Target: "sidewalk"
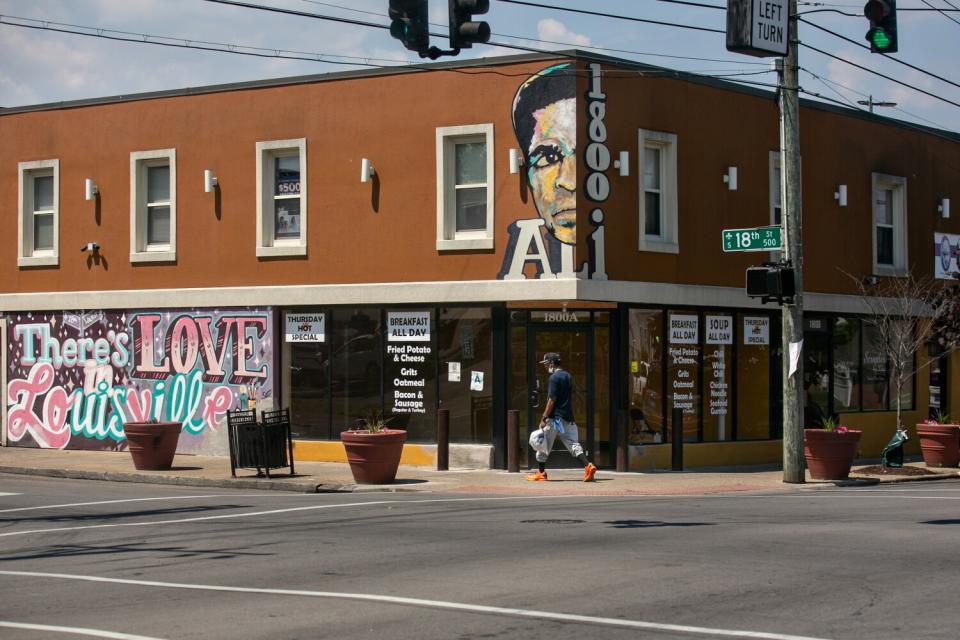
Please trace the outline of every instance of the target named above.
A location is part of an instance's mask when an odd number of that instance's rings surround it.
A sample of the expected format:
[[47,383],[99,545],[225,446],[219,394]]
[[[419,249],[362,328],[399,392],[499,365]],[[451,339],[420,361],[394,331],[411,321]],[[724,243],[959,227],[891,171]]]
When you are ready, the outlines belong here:
[[[688,495],[756,491],[779,491],[797,489],[943,479],[960,477],[958,469],[929,469],[936,474],[916,476],[857,476],[857,469],[868,465],[855,465],[850,481],[808,481],[802,485],[782,483],[782,470],[766,467],[744,467],[676,472],[624,473],[600,470],[595,483],[584,483],[579,469],[547,469],[551,480],[546,483],[524,482],[522,473],[510,473],[500,470],[462,470],[440,471],[427,467],[401,466],[393,485],[355,485],[347,463],[295,462],[296,476],[290,477],[288,468],[271,472],[272,478],[258,477],[250,469],[237,470],[237,478],[231,478],[229,458],[177,454],[172,469],[164,471],[137,471],[128,452],[83,451],[4,447],[0,451],[0,473],[67,478],[229,488],[290,491],[305,493],[341,492],[400,491],[483,493],[506,495]],[[922,462],[907,462],[908,466],[925,468]]]

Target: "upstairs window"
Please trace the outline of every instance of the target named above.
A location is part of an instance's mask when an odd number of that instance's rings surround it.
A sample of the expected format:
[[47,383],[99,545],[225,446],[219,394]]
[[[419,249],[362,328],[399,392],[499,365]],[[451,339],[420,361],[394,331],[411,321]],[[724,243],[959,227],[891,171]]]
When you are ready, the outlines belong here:
[[639,144],[640,188],[641,192],[639,218],[640,228],[639,250],[650,251],[673,253],[679,253],[678,226],[677,160],[677,135],[673,134],[644,130],[639,131]]
[[437,176],[437,250],[493,249],[493,220],[494,216],[493,199],[493,124],[437,128],[436,132]]
[[131,153],[131,241],[130,258],[132,262],[151,262],[174,261],[176,257],[176,160],[175,149],[135,152]]
[[306,174],[306,138],[300,139],[258,142],[256,146],[257,176],[257,256],[306,255]]
[[873,259],[874,272],[879,275],[896,276],[906,276],[907,252],[906,178],[875,173],[872,176]]
[[59,161],[55,159],[30,162],[22,162],[18,164],[18,200],[19,204],[18,227],[18,266],[49,266],[58,264],[59,219]]
[[769,154],[769,196],[770,226],[777,226],[782,224],[782,204],[781,181],[781,163],[779,151],[771,151]]

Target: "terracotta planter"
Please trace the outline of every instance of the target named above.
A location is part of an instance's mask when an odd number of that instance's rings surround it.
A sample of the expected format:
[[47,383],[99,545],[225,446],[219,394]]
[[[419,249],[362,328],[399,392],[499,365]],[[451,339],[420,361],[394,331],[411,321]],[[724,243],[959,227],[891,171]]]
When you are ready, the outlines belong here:
[[828,431],[821,429],[804,429],[804,453],[809,473],[812,479],[829,480],[844,479],[848,477],[862,432],[858,430],[849,430],[845,432]]
[[180,433],[182,429],[182,424],[175,422],[159,422],[155,423],[141,422],[123,423],[123,428],[128,444],[128,449],[133,459],[135,468],[139,470],[165,470],[170,469],[175,455]]
[[924,461],[927,467],[957,467],[960,462],[960,425],[952,424],[925,424],[921,423],[916,426]]
[[395,480],[406,435],[406,430],[386,429],[376,433],[364,431],[345,431],[340,434],[355,482],[359,484],[389,484]]

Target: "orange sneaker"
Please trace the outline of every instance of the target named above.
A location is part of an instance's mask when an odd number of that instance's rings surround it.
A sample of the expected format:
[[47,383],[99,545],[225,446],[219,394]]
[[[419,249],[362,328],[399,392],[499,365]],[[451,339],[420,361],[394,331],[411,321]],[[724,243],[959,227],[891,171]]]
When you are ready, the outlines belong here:
[[535,474],[528,474],[524,476],[524,480],[537,482],[541,481],[545,482],[549,480],[546,472],[537,471]]
[[595,480],[595,475],[597,470],[596,466],[592,463],[588,463],[584,470],[584,482],[591,482]]

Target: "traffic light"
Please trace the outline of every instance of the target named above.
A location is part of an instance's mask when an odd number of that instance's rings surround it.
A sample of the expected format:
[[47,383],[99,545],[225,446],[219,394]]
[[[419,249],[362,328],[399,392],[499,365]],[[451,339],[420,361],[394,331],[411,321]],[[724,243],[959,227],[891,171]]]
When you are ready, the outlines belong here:
[[869,0],[864,7],[864,14],[871,24],[865,37],[870,44],[871,53],[891,53],[898,52],[896,5],[896,0]]
[[748,297],[760,297],[764,304],[771,299],[780,302],[792,300],[796,294],[796,288],[794,271],[792,267],[782,264],[767,264],[760,267],[751,267],[746,270],[746,292]]
[[407,49],[422,53],[429,49],[428,0],[389,0],[389,16],[392,20],[390,28],[391,36],[402,41]]
[[473,43],[484,43],[488,41],[491,35],[489,23],[473,20],[473,14],[485,14],[489,9],[489,0],[449,0],[449,23],[450,27],[449,38],[451,48],[455,50],[465,48],[471,48]]

